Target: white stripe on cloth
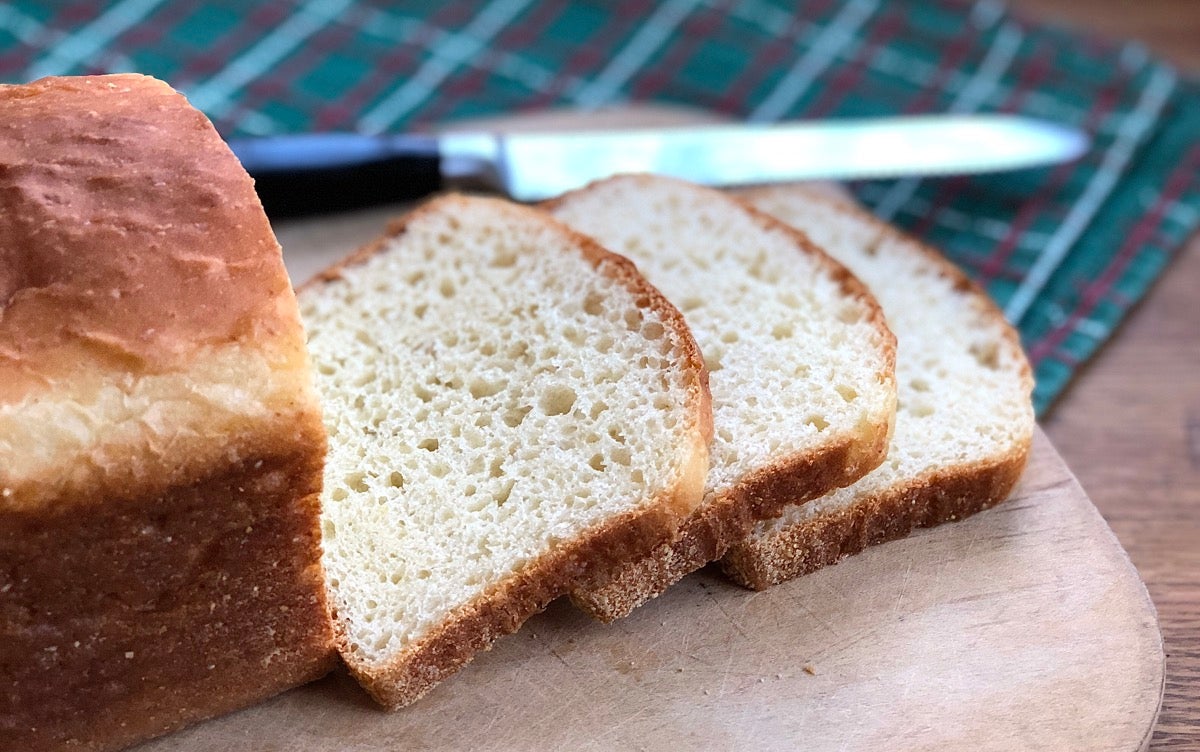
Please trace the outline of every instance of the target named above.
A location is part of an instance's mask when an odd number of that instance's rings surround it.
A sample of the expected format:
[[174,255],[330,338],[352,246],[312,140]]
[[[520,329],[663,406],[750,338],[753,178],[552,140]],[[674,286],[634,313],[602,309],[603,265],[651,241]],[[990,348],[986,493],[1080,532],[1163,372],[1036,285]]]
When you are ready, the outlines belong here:
[[310,0],[279,26],[213,76],[189,92],[189,98],[192,104],[214,118],[224,116],[234,105],[232,95],[287,55],[315,33],[325,27],[352,4],[353,0]]
[[13,6],[0,4],[0,27],[9,32],[24,44],[32,46],[41,41],[44,34],[57,34],[63,36],[57,31],[44,26],[34,19],[18,11]]
[[[1018,26],[1006,22],[1000,29],[986,55],[974,74],[952,102],[948,111],[959,114],[977,111],[996,89],[1001,79],[1013,62],[1024,37]],[[920,179],[911,177],[898,180],[876,205],[874,211],[882,219],[889,222],[903,206],[912,198],[920,183]]]
[[979,28],[989,28],[995,25],[1003,16],[1004,8],[1003,4],[994,0],[980,0],[971,8],[970,17],[971,22]]
[[820,34],[816,36],[804,54],[784,76],[770,93],[747,117],[752,122],[774,121],[784,115],[799,100],[820,74],[830,67],[839,53],[853,41],[855,35],[863,25],[880,8],[877,0],[852,0],[841,9]]
[[143,19],[164,0],[125,0],[114,5],[95,19],[53,46],[47,55],[34,63],[27,72],[31,78],[66,74],[78,64],[91,58],[114,38]]
[[1005,315],[1011,322],[1020,323],[1053,274],[1064,261],[1072,248],[1113,190],[1137,148],[1158,120],[1164,106],[1176,86],[1177,78],[1171,69],[1159,66],[1152,75],[1136,105],[1124,118],[1115,138],[1102,158],[1100,166],[1090,179],[1082,194],[1045,246],[1005,306]]
[[699,0],[669,0],[657,8],[653,14],[643,22],[631,39],[611,61],[575,98],[577,104],[586,109],[592,109],[610,102],[623,85],[641,68],[649,57],[670,37],[672,33],[699,4]]
[[[811,35],[819,32],[820,28],[800,17],[792,10],[785,10],[763,0],[741,0],[728,9],[730,15],[752,24],[774,37],[782,36],[798,24],[803,25],[798,36],[803,39],[805,34]],[[705,4],[712,8],[717,5],[716,0],[707,0]]]
[[358,127],[361,132],[373,134],[383,132],[426,100],[438,86],[462,64],[482,51],[490,39],[500,32],[511,20],[528,6],[532,0],[492,0],[459,34],[439,40],[438,44],[430,49],[431,55],[411,76],[364,114],[358,121]]
[[[975,213],[969,213],[958,211],[949,207],[943,207],[939,211],[935,221],[939,226],[958,232],[970,232],[1000,242],[1009,236],[1011,227],[1009,222]],[[1017,237],[1017,248],[1038,250],[1050,239],[1050,233],[1028,231]],[[916,216],[927,216],[933,209],[933,203],[919,196],[913,196],[905,205],[907,210]],[[872,203],[880,199],[888,190],[882,186],[869,184],[862,187],[860,192],[865,202]]]
[[[457,34],[428,24],[416,19],[394,16],[379,9],[364,9],[365,21],[359,27],[365,32],[404,44],[410,44],[417,40],[424,38],[431,40],[430,47],[435,49],[442,44],[456,45],[462,43],[453,41]],[[462,62],[476,69],[500,75],[521,84],[534,91],[546,91],[558,77],[552,69],[523,57],[517,52],[493,50],[491,55],[472,57]],[[567,83],[565,94],[573,97],[584,85],[583,80],[576,77],[564,77]]]
[[263,136],[278,134],[281,130],[281,125],[265,113],[255,110],[246,110],[238,119],[236,123],[237,129],[252,135]]

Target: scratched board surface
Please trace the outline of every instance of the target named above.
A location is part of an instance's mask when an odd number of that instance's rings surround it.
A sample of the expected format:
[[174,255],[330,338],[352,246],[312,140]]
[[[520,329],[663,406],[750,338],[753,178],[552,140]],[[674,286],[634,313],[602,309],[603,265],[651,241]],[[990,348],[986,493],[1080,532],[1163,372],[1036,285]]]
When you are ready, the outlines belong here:
[[1133,752],[1147,744],[1163,690],[1163,651],[1152,604],[1126,555],[1045,437],[1039,431],[1030,467],[1011,501],[974,517],[871,550],[830,568],[757,594],[742,590],[707,571],[692,576],[626,619],[608,626],[592,622],[561,600],[410,707],[391,713],[380,711],[345,675],[336,675],[248,709],[139,747],[140,752],[441,750],[776,749],[841,750],[1079,750]]

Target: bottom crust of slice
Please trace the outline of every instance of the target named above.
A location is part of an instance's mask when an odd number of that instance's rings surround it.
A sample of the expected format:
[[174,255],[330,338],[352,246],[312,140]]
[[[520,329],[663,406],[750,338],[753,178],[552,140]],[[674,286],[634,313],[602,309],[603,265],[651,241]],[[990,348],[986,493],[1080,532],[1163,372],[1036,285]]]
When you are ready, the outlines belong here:
[[438,627],[383,665],[374,664],[354,651],[344,634],[339,636],[339,650],[352,675],[376,702],[392,710],[411,704],[472,660],[476,653],[489,649],[498,638],[516,632],[526,620],[545,609],[550,602],[578,587],[590,585],[598,574],[610,570],[619,562],[639,558],[663,543],[663,536],[677,529],[682,499],[695,498],[703,478],[702,472],[692,472],[668,497],[672,500],[614,517],[584,537],[545,554],[522,571],[503,580],[476,599],[459,607]]
[[574,590],[571,594],[572,604],[593,618],[608,623],[624,617],[689,574],[722,557],[736,543],[745,539],[757,520],[777,517],[787,506],[812,500],[834,489],[851,484],[879,465],[885,456],[891,432],[889,424],[882,424],[867,441],[857,437],[847,439],[825,450],[794,458],[754,474],[724,495],[707,503],[689,518],[676,542],[659,546],[651,555],[620,566],[601,587]]
[[871,546],[906,537],[916,528],[931,527],[964,518],[995,505],[1006,499],[1022,473],[1030,451],[1027,445],[1009,455],[987,463],[942,469],[882,495],[860,499],[848,506],[817,515],[765,537],[751,537],[733,546],[721,561],[723,571],[730,579],[747,588],[760,590],[838,562]]

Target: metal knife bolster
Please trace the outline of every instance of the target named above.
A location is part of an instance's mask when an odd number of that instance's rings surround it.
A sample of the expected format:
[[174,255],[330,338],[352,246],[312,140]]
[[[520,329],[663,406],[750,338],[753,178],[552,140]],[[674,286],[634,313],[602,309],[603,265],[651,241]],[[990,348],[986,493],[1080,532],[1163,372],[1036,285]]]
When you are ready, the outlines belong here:
[[491,133],[448,133],[438,137],[439,150],[441,157],[441,173],[445,188],[485,189],[506,192],[511,179],[506,152],[504,135]]

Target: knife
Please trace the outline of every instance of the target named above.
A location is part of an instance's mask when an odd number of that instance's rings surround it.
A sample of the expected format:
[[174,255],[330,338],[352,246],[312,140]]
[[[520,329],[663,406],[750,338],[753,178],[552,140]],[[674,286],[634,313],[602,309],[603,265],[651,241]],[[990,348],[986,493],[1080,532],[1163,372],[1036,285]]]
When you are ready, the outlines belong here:
[[669,175],[708,185],[726,186],[815,179],[853,179],[981,173],[1039,167],[1073,159],[1085,152],[1089,140],[1083,132],[1053,123],[1011,115],[936,115],[755,125],[719,125],[648,129],[499,134],[486,132],[371,136],[345,133],[306,134],[230,140],[231,148],[254,179],[268,214],[282,216],[318,213],[415,198],[445,188],[491,189],[520,201],[538,201],[619,172],[648,172]]

